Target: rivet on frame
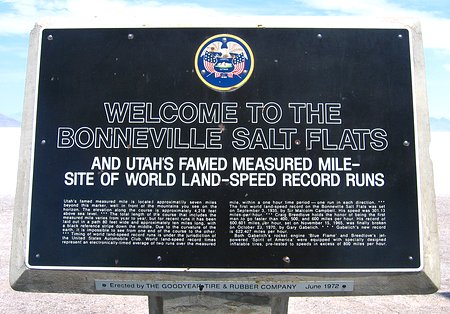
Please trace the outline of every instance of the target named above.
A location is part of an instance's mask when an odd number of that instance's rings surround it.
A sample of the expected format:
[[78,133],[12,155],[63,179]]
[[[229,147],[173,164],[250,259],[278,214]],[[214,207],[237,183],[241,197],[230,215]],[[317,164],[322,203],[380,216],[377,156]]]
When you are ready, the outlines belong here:
[[410,142],[406,140],[403,142],[403,144],[405,147],[409,147],[410,146]]
[[289,264],[291,261],[289,257],[288,256],[284,256],[282,259],[284,263],[285,262],[287,264]]
[[127,38],[130,40],[134,39],[134,34],[130,33],[130,35],[129,33]]
[[396,36],[400,39],[404,38],[403,37],[403,35],[402,34],[398,34],[398,36]]
[[320,34],[317,34],[317,38],[320,39],[324,38],[323,37],[322,34],[318,33]]
[[46,144],[46,140],[44,139],[42,140],[41,141],[41,145],[45,145]]
[[47,40],[51,41],[52,39],[53,41],[53,36],[52,35],[48,35],[47,38]]

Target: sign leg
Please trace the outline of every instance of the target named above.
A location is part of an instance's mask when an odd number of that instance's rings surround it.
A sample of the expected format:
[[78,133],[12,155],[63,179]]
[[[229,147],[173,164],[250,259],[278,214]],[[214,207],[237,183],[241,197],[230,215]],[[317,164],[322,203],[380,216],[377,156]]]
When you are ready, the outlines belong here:
[[149,314],[163,314],[163,304],[164,302],[163,297],[153,296],[148,296],[148,302]]
[[170,313],[182,309],[183,313],[231,313],[247,313],[248,311],[260,313],[283,314],[288,314],[288,307],[289,297],[279,296],[281,297],[267,297],[247,295],[221,294],[215,296],[199,295],[190,295],[164,298],[157,296],[148,296],[148,300],[149,314],[159,314]]
[[279,297],[272,297],[271,300],[271,314],[286,314],[288,313],[288,309],[289,297],[281,296]]

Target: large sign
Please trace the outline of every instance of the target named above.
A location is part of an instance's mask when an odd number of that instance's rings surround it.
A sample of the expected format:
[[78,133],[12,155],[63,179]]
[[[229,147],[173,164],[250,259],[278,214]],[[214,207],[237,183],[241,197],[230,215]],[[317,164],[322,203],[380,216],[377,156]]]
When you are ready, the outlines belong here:
[[[431,168],[426,151],[426,102],[417,80],[423,84],[416,30],[399,26],[388,28],[280,28],[261,27],[225,28],[39,28],[33,42],[37,60],[30,65],[24,129],[23,178],[19,180],[16,226],[17,234],[12,260],[12,285],[17,289],[30,290],[28,278],[32,278],[40,291],[48,291],[40,282],[53,281],[52,291],[147,293],[154,291],[239,291],[296,293],[333,291],[360,294],[431,291],[436,288],[428,272],[437,247],[429,242],[435,236],[434,210],[423,172]],[[390,275],[414,277],[421,285],[385,284]],[[71,277],[61,282],[55,276]]]
[[130,29],[48,29],[43,31],[40,60],[28,259],[29,267],[115,267],[157,269],[208,268],[227,270],[238,269],[417,269],[421,267],[410,43],[408,31],[401,29],[226,29]]

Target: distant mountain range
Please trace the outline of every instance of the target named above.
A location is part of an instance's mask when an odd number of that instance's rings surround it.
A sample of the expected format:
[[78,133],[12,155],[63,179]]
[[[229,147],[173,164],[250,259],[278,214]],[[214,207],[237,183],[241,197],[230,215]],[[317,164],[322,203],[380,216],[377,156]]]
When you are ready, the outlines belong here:
[[445,118],[435,118],[431,117],[430,120],[430,124],[432,132],[433,131],[450,131],[450,120]]
[[17,120],[10,117],[6,116],[2,114],[0,114],[0,127],[20,127],[22,123]]
[[[431,117],[430,119],[430,123],[431,131],[446,131],[450,132],[450,120],[445,118],[437,118]],[[21,115],[20,113],[17,114],[13,116],[18,117],[20,118],[15,118],[7,116],[0,114],[0,127],[21,127],[21,122],[17,119],[20,119]]]

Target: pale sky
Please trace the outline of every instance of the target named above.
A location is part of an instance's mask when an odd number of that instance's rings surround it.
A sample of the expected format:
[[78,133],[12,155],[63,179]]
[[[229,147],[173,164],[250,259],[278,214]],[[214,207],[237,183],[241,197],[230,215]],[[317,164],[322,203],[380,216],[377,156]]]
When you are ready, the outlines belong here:
[[427,84],[430,114],[434,118],[444,117],[450,120],[450,111],[448,91],[450,90],[450,2],[442,0],[421,1],[417,0],[330,0],[254,1],[221,0],[215,1],[193,0],[178,1],[174,0],[165,1],[87,0],[0,0],[0,113],[18,119],[22,110],[29,33],[36,22],[50,18],[57,21],[74,20],[94,19],[122,22],[128,19],[150,20],[155,17],[166,17],[174,22],[194,19],[198,22],[204,19],[205,23],[212,24],[215,20],[223,22],[231,15],[285,15],[308,16],[360,16],[383,17],[406,17],[419,19],[422,26],[427,76]]

